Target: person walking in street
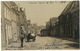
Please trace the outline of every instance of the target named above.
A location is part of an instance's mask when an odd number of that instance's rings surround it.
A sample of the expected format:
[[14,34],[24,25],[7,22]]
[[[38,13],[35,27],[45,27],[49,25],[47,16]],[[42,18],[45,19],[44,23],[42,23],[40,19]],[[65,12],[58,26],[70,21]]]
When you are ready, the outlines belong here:
[[21,30],[20,39],[21,43],[21,47],[23,47],[23,43],[24,37],[25,36],[23,32],[23,30]]
[[23,40],[24,38],[22,34],[21,33],[22,38],[21,36],[21,47],[23,47]]

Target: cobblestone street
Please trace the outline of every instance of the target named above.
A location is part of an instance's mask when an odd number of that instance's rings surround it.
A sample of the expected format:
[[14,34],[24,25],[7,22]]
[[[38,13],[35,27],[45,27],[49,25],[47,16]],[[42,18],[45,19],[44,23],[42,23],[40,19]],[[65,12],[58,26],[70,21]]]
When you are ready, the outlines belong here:
[[51,49],[55,49],[53,50],[60,49],[78,49],[78,47],[75,47],[79,45],[75,45],[78,43],[72,41],[60,39],[61,38],[48,37],[38,37],[37,35],[36,40],[35,42],[31,41],[32,42],[25,42],[24,40],[24,47],[21,48],[20,46],[20,42],[15,42],[9,45],[8,48],[5,49],[12,50],[39,50],[42,49],[40,50],[44,49],[43,50],[47,49],[45,50]]

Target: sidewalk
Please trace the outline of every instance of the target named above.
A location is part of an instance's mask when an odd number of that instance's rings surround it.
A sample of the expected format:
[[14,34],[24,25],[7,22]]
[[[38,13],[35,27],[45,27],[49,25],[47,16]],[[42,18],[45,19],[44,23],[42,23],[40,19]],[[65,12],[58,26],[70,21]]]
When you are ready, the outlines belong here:
[[62,37],[58,36],[54,36],[55,38],[59,38],[65,40],[72,41],[78,43],[79,43],[79,39],[75,39],[67,37],[60,36]]

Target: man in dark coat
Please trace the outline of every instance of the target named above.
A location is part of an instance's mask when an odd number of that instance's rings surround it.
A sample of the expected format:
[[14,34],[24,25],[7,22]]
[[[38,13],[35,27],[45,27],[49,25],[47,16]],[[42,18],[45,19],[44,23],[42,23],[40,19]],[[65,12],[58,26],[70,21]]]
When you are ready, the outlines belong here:
[[21,47],[23,47],[23,43],[24,37],[25,36],[23,32],[23,29],[20,35]]
[[22,35],[21,40],[21,47],[23,47],[23,40],[24,38],[22,34],[21,37]]

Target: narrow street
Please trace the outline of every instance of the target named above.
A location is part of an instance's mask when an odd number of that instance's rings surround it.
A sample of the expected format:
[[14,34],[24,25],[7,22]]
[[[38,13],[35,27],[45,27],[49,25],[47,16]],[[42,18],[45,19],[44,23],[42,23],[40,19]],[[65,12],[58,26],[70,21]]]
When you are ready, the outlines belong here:
[[[41,50],[39,49],[43,50],[47,50],[50,49],[51,51],[51,49],[55,50],[58,49],[56,50],[60,49],[58,50],[65,49],[78,49],[78,47],[75,47],[78,46],[77,43],[72,41],[60,39],[61,38],[49,37],[38,37],[37,35],[36,40],[35,42],[31,41],[29,42],[25,42],[25,39],[24,41],[24,45],[21,49],[20,44],[20,42],[15,42],[9,45],[9,47],[7,47],[7,50]],[[71,45],[75,45],[75,46],[71,46]]]
[[[74,1],[1,1],[1,49],[4,50],[78,50],[79,48],[79,33],[80,35],[79,28],[79,9],[80,11],[79,6],[79,2],[78,0],[76,1],[72,0]],[[36,36],[36,41],[35,39]],[[27,42],[26,40],[27,37]]]

